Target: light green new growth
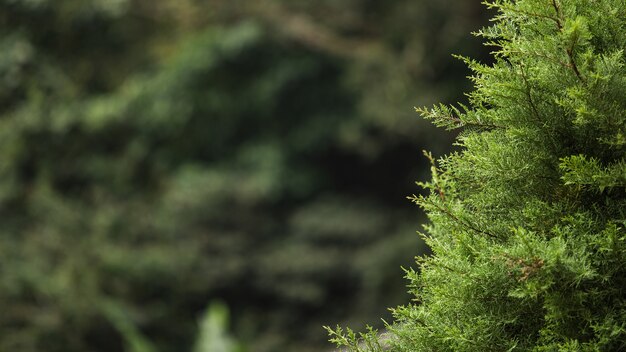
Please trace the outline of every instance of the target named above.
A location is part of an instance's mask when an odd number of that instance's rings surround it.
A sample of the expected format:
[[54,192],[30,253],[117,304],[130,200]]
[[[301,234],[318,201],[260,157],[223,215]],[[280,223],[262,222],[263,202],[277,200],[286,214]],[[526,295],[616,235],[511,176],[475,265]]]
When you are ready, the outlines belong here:
[[[498,12],[493,25],[476,33],[495,49],[493,66],[464,59],[474,72],[475,90],[469,94],[470,106],[441,106],[417,110],[442,128],[464,128],[457,141],[463,150],[433,161],[433,180],[422,185],[431,194],[411,197],[430,217],[424,236],[434,255],[419,259],[419,271],[408,270],[409,288],[415,302],[393,310],[395,321],[387,326],[392,337],[385,342],[389,351],[626,351],[626,2],[622,0],[500,0],[485,3]],[[331,341],[351,351],[380,351],[373,333],[360,335],[338,329],[331,332]]]
[[236,343],[231,336],[228,335],[229,311],[227,306],[220,302],[213,302],[207,309],[200,322],[199,330],[193,351],[196,352],[242,352],[243,348]]

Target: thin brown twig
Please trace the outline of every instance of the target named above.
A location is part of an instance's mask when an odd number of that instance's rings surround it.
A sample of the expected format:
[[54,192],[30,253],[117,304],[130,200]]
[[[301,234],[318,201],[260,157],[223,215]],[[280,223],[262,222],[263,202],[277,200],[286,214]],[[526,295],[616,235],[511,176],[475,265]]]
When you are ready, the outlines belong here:
[[537,121],[537,122],[541,122],[541,118],[535,103],[532,97],[531,91],[531,87],[525,72],[524,70],[524,66],[522,63],[520,66],[521,75],[523,80],[526,87],[525,93],[527,97],[530,106]]
[[563,29],[560,18],[561,14],[560,13],[560,8],[556,0],[552,0],[552,4],[554,9],[555,9],[556,15],[556,24],[559,31],[560,31]]
[[[574,59],[573,52],[573,48],[567,48],[566,51],[569,59],[569,63],[568,67],[573,70],[575,74],[580,81],[584,83],[585,81],[580,72]],[[552,5],[555,10],[557,18],[556,24],[559,31],[562,32],[563,30],[563,26],[561,20],[561,11],[559,6],[557,0],[552,0]]]

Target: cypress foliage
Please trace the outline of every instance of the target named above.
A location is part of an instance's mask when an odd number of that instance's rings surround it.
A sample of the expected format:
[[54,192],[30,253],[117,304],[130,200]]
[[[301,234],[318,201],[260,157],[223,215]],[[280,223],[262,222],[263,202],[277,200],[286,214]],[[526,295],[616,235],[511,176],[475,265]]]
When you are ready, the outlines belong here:
[[460,151],[434,161],[431,181],[422,185],[430,195],[411,197],[431,218],[424,235],[434,255],[419,259],[420,271],[406,271],[415,302],[393,310],[395,320],[383,340],[373,331],[361,334],[340,329],[330,330],[332,341],[353,351],[578,351],[626,351],[626,53],[626,2],[622,0],[498,0],[485,3],[498,11],[492,26],[477,32],[496,48],[494,64],[486,65],[464,58],[473,71],[476,90],[469,95],[470,106],[443,106],[417,110],[440,127],[463,129],[457,140]]

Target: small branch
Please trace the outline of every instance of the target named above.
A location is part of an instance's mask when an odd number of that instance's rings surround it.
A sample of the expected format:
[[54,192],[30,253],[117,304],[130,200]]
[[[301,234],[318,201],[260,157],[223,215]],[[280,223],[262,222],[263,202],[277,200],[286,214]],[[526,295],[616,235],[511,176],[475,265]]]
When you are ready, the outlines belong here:
[[556,58],[554,58],[546,54],[541,53],[537,51],[527,52],[522,51],[518,50],[510,50],[506,52],[508,53],[506,54],[514,54],[512,53],[523,55],[531,55],[534,57],[538,58],[542,58],[559,65],[566,69],[571,69],[571,68],[570,64],[563,62],[560,60]]
[[501,125],[475,122],[470,122],[464,121],[458,117],[454,116],[444,116],[438,115],[436,116],[431,116],[435,121],[438,120],[448,121],[452,123],[452,124],[456,124],[458,128],[463,127],[476,127],[488,129],[506,129],[506,127]]
[[521,69],[521,75],[523,79],[527,89],[525,91],[529,104],[537,121],[540,122],[541,118],[537,108],[532,97],[531,91],[531,87],[524,70],[524,65],[522,64],[520,65]]
[[475,226],[469,222],[460,218],[454,214],[449,210],[437,204],[430,202],[430,204],[436,207],[440,211],[446,215],[451,219],[461,225],[475,232],[489,237],[496,240],[499,240],[499,237],[491,233],[481,229]]
[[561,19],[560,8],[556,0],[552,0],[552,4],[555,10],[556,14],[556,24],[559,31],[562,31],[563,28],[561,22],[560,17]]
[[573,56],[573,52],[572,48],[568,48],[566,51],[568,55],[569,59],[569,65],[573,70],[579,80],[584,83],[585,81],[581,74],[580,73],[578,68],[576,64]]
[[353,38],[342,34],[319,22],[315,18],[304,13],[299,13],[289,10],[288,6],[281,5],[275,1],[259,1],[246,8],[245,13],[260,19],[267,25],[271,27],[273,31],[307,47],[334,55],[342,58],[373,61],[381,61],[392,55],[386,46],[379,41],[371,38]]
[[[579,81],[585,83],[585,79],[582,76],[580,72],[574,59],[573,48],[567,48],[566,51],[569,61],[568,67],[573,70],[575,74]],[[563,32],[563,27],[561,19],[561,12],[560,7],[557,2],[557,0],[552,0],[552,5],[555,10],[557,18],[556,23],[559,32]]]
[[554,17],[531,12],[520,10],[510,7],[505,7],[504,9],[511,12],[520,14],[525,15],[530,17],[548,19],[553,21],[558,25],[560,25],[559,20],[559,19]]

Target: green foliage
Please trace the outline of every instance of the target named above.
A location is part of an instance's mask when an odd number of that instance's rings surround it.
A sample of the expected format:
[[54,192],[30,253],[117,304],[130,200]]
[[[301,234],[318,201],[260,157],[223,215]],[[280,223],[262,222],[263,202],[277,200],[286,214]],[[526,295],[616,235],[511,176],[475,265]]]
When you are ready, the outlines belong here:
[[[405,299],[397,268],[426,247],[412,234],[417,219],[400,200],[420,167],[411,163],[416,142],[438,150],[436,143],[450,138],[416,123],[404,107],[434,99],[455,100],[461,87],[447,73],[465,72],[448,61],[447,46],[473,52],[463,35],[482,19],[475,5],[464,0],[434,2],[407,0],[376,4],[368,0],[327,1],[137,0],[0,0],[0,297],[0,351],[191,351],[198,327],[197,322],[209,302],[221,299],[231,308],[231,335],[260,352],[283,350],[312,351],[326,348],[319,327],[329,321],[372,320],[384,312],[382,307]],[[467,29],[456,25],[462,19]]]
[[[392,333],[390,351],[620,351],[626,349],[626,298],[624,294],[626,249],[626,157],[623,139],[626,126],[626,54],[626,7],[623,0],[578,1],[502,0],[486,3],[498,11],[494,25],[477,32],[496,48],[494,65],[465,59],[474,72],[472,79],[476,88],[469,96],[471,106],[449,107],[444,105],[419,111],[440,126],[451,128],[466,127],[456,141],[462,149],[433,163],[433,180],[423,185],[431,195],[410,197],[427,212],[430,222],[424,237],[434,254],[420,258],[420,270],[406,272],[414,303],[394,309],[395,322],[387,327]],[[333,341],[354,351],[379,351],[369,334],[361,336],[369,343],[359,346],[355,333],[332,330]]]
[[103,301],[99,302],[103,315],[105,315],[112,325],[123,337],[125,341],[125,350],[132,352],[155,352],[155,347],[139,330],[133,323],[132,317],[127,316],[125,309],[114,301]]
[[626,167],[624,160],[620,160],[604,168],[601,165],[600,161],[592,157],[588,160],[585,155],[578,155],[563,158],[560,167],[563,172],[563,179],[566,185],[593,186],[597,187],[601,193],[606,189],[612,190],[614,188],[622,188],[626,187],[626,175],[624,171]]
[[344,346],[354,351],[366,351],[382,352],[388,347],[384,340],[382,335],[380,335],[378,331],[367,325],[367,331],[364,333],[356,333],[348,327],[345,331],[338,325],[334,330],[326,326],[324,328],[326,329],[331,337],[329,341],[338,345],[336,346]]
[[199,333],[195,343],[194,352],[232,352],[243,351],[243,349],[235,343],[231,337],[227,334],[229,321],[229,310],[223,303],[217,302],[213,302],[207,309],[200,323],[200,328]]

